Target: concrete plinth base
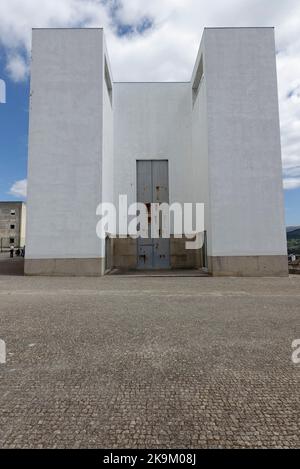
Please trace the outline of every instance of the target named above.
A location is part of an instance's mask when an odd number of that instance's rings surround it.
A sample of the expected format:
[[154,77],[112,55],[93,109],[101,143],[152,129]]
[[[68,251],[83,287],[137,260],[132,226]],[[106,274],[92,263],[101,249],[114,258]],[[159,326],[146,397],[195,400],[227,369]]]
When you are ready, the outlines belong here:
[[186,242],[189,241],[186,237],[178,238],[171,237],[170,242],[170,251],[171,269],[189,269],[198,268],[202,267],[203,263],[201,255],[201,250],[197,249],[198,250],[192,250],[186,249]]
[[112,263],[114,267],[126,270],[136,269],[137,263],[137,243],[136,239],[128,238],[115,238],[114,241],[113,258]]
[[[201,250],[186,250],[185,245],[187,238],[174,238],[173,235],[170,239],[170,269],[187,269],[200,268],[202,265]],[[113,263],[114,267],[125,270],[135,270],[137,267],[137,240],[129,237],[125,238],[114,238]]]
[[105,258],[76,258],[71,259],[25,259],[25,270],[24,268],[25,275],[34,275],[57,276],[100,276],[104,275],[105,269]]
[[209,269],[213,276],[248,276],[252,277],[275,276],[288,276],[288,263],[287,256],[283,255],[268,255],[264,256],[214,256],[208,257]]

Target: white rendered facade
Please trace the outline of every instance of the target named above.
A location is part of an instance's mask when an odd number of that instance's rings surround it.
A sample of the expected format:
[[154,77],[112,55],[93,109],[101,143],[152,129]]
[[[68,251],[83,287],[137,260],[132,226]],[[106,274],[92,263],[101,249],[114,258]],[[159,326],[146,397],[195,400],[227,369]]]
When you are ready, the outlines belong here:
[[[27,236],[25,272],[31,274],[102,275],[105,271],[105,244],[96,235],[96,207],[101,202],[117,203],[119,194],[127,194],[129,204],[137,200],[137,160],[162,160],[168,163],[169,202],[201,202],[205,204],[205,226],[207,243],[208,271],[214,275],[287,275],[287,266],[282,183],[280,138],[274,36],[274,28],[205,28],[191,81],[184,83],[123,83],[113,82],[102,29],[50,29],[33,31],[27,218]],[[137,262],[136,242],[132,240],[114,240],[111,250],[111,266],[134,268]],[[201,266],[197,253],[182,252],[182,244],[171,240],[170,268]]]

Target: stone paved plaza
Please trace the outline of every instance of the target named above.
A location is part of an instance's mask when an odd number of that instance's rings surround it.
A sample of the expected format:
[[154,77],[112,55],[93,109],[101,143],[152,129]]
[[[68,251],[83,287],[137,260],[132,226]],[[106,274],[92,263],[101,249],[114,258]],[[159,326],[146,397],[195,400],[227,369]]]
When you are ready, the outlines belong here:
[[298,447],[300,442],[300,366],[291,363],[292,341],[300,336],[300,277],[252,279],[248,278],[158,278],[115,276],[100,278],[44,278],[0,276],[0,338],[5,340],[7,348],[7,363],[0,366],[0,447],[43,448],[112,447],[119,448]]

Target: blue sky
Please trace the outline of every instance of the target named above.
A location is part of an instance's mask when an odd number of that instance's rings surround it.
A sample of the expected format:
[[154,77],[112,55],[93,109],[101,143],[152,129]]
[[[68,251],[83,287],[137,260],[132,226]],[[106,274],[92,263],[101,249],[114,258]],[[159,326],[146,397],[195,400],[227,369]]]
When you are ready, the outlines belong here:
[[[10,190],[14,183],[27,178],[27,157],[28,149],[27,145],[28,137],[28,119],[29,97],[29,80],[27,79],[19,83],[15,83],[7,77],[2,53],[1,55],[0,64],[0,77],[6,81],[6,104],[0,104],[0,160],[1,164],[0,181],[0,200],[10,200],[25,199],[19,195],[10,194]],[[2,52],[0,47],[0,53]]]
[[0,104],[0,200],[20,200],[26,189],[29,88],[29,67],[31,27],[70,27],[75,26],[104,27],[115,80],[141,81],[185,81],[190,79],[197,50],[204,26],[275,26],[277,55],[283,160],[285,195],[286,221],[288,225],[300,225],[300,18],[300,3],[295,0],[259,0],[228,0],[224,2],[220,0],[186,0],[182,2],[178,0],[87,0],[11,0],[1,5],[0,29],[0,78],[6,81],[6,104]]

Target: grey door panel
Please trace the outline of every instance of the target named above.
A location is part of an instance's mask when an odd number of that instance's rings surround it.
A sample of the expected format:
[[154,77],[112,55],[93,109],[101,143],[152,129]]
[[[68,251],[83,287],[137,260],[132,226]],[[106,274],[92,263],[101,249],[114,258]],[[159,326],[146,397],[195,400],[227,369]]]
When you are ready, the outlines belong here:
[[149,209],[148,224],[148,228],[149,238],[138,238],[137,245],[137,267],[141,269],[155,269],[168,268],[170,265],[170,240],[162,238],[151,238],[151,222],[150,203],[169,203],[168,163],[166,160],[137,160],[137,201],[146,204]]

